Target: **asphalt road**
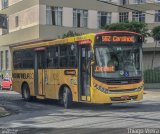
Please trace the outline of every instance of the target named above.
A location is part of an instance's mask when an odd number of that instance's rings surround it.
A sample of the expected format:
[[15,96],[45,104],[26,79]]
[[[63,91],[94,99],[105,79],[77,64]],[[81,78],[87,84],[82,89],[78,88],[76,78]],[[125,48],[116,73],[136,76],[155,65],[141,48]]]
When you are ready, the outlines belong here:
[[[138,103],[120,104],[115,104],[111,106],[103,105],[75,104],[74,104],[72,109],[65,109],[59,106],[56,101],[46,100],[37,100],[33,102],[26,102],[22,100],[20,95],[12,91],[0,91],[0,106],[5,107],[9,112],[10,110],[10,115],[5,117],[0,118],[0,126],[3,131],[11,131],[25,133],[27,134],[31,132],[37,134],[41,133],[42,134],[48,133],[50,130],[51,134],[53,131],[57,133],[82,133],[80,132],[89,133],[105,133],[106,131],[109,133],[123,133],[128,132],[128,128],[160,128],[160,92],[152,91],[146,91],[147,94],[144,95],[144,100]],[[126,128],[124,129],[114,129],[116,128]],[[13,128],[8,130],[7,128]],[[106,130],[105,128],[111,128]]]

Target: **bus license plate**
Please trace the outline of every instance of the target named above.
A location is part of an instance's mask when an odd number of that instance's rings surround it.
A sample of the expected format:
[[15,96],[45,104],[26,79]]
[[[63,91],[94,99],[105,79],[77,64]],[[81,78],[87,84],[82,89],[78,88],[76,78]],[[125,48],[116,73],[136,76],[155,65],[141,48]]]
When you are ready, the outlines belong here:
[[121,96],[121,99],[126,100],[130,99],[130,97],[128,96]]

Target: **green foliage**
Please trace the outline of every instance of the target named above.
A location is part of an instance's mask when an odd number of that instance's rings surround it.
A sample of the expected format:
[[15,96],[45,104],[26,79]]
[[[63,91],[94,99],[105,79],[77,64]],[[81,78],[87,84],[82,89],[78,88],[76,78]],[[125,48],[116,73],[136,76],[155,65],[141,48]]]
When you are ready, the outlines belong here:
[[118,23],[112,23],[111,25],[107,25],[103,28],[110,31],[122,30],[125,30],[139,33],[143,35],[145,37],[150,36],[150,33],[148,32],[147,25],[146,23],[133,21],[132,22],[128,22]]
[[82,34],[78,33],[77,33],[70,30],[71,31],[69,31],[63,35],[63,38],[70,37],[78,36]]
[[158,27],[154,27],[152,31],[152,36],[156,41],[160,40],[160,26],[156,26]]
[[112,23],[111,25],[107,25],[103,28],[110,31],[113,30],[111,31],[122,30],[128,30],[127,25],[129,23]]

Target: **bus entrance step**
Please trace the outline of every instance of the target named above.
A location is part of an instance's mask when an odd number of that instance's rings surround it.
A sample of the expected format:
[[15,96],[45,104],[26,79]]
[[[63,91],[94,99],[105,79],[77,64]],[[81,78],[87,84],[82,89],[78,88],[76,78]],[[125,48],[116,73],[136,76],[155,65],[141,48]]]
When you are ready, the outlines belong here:
[[35,97],[38,99],[45,99],[45,96],[41,95]]

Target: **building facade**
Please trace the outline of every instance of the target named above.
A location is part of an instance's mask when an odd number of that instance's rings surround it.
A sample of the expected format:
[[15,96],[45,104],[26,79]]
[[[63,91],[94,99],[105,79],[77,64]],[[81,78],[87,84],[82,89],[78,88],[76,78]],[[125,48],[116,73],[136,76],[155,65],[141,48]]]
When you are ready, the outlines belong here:
[[[96,0],[34,0],[0,0],[0,14],[6,14],[8,22],[8,29],[0,29],[0,72],[5,75],[8,71],[9,74],[11,71],[11,57],[10,53],[9,46],[18,45],[22,45],[28,43],[54,39],[62,37],[64,33],[66,33],[70,30],[79,33],[97,32],[102,30],[101,28],[107,24],[119,22],[130,21],[134,20],[137,21],[142,21],[147,23],[150,30],[151,28],[160,24],[160,0],[103,0],[106,2],[111,2],[111,4],[104,3]],[[150,67],[154,48],[154,40],[151,38],[147,38],[144,47],[144,61],[145,67]],[[160,55],[158,55],[159,47],[157,47],[156,56],[154,62],[155,62],[154,67],[160,67],[160,63],[157,62],[160,57]]]

